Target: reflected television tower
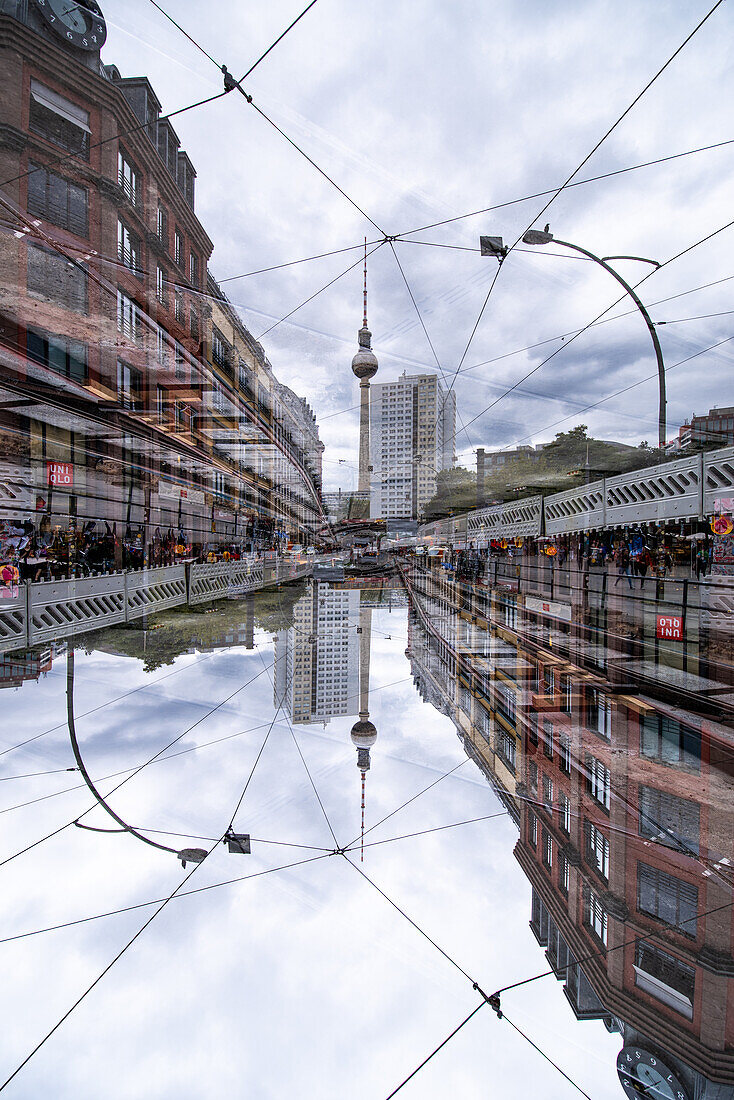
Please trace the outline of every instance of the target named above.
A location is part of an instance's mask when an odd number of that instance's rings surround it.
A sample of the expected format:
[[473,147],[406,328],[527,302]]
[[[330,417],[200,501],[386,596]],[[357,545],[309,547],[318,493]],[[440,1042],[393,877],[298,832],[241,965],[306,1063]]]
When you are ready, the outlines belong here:
[[357,765],[361,775],[361,832],[360,861],[363,862],[365,811],[365,798],[366,774],[371,765],[370,750],[377,740],[377,729],[369,719],[369,675],[372,608],[362,605],[360,609],[360,652],[359,656],[360,702],[359,719],[352,728],[351,739],[357,750]]

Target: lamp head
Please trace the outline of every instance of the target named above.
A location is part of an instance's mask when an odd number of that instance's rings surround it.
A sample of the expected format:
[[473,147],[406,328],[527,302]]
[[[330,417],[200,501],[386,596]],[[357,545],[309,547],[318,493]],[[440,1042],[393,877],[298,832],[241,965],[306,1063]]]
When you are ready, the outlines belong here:
[[535,230],[530,230],[525,233],[522,239],[524,243],[532,245],[543,245],[549,243],[554,239],[553,234],[546,230],[545,231]]

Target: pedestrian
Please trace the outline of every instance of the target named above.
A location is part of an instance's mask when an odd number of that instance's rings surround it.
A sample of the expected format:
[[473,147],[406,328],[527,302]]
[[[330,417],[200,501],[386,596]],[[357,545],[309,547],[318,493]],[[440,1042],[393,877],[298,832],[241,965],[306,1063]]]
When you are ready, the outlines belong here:
[[648,569],[652,564],[652,556],[648,547],[644,546],[639,556],[636,561],[636,572],[640,579],[640,590],[644,585],[646,576]]
[[696,554],[695,561],[696,578],[700,581],[701,575],[705,577],[708,567],[708,555],[704,546],[699,546]]
[[634,588],[630,571],[630,556],[629,549],[626,542],[621,542],[617,550],[616,561],[618,568],[618,575],[615,581],[615,588],[623,575],[626,575],[630,589]]

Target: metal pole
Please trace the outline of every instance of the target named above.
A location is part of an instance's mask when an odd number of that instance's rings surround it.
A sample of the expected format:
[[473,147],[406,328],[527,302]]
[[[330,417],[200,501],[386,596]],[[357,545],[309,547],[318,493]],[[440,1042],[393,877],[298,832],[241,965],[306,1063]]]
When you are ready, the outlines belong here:
[[656,263],[640,257],[625,256],[602,258],[579,246],[553,237],[553,243],[566,247],[582,254],[604,268],[624,289],[634,302],[642,315],[650,333],[654,348],[657,362],[659,385],[658,444],[660,449],[664,450],[667,440],[666,415],[666,387],[664,361],[656,329],[643,303],[634,290],[615,269],[610,266],[606,259],[613,258],[641,260],[641,262]]

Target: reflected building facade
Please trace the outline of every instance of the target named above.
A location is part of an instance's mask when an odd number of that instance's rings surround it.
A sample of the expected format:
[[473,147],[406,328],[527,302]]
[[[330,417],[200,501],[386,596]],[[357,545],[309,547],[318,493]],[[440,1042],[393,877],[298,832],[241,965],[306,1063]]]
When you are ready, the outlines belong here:
[[602,573],[571,560],[553,573],[554,599],[540,599],[547,566],[526,546],[526,552],[500,570],[490,559],[484,570],[462,567],[447,573],[437,560],[413,567],[407,576],[411,597],[408,655],[422,696],[451,716],[464,746],[493,785],[519,830],[515,856],[530,884],[529,923],[578,1020],[598,1019],[622,1038],[617,1070],[627,1096],[652,1095],[681,1100],[720,1100],[734,1096],[734,922],[734,814],[732,800],[734,702],[731,691],[731,634],[725,617],[713,618],[704,599],[685,646],[658,640],[652,661],[639,660],[640,623],[655,611],[653,592],[609,591]]

